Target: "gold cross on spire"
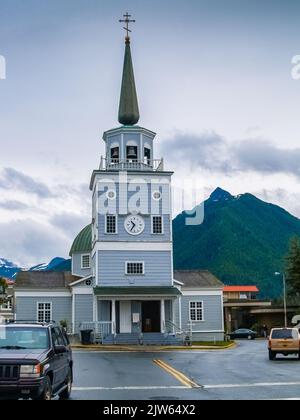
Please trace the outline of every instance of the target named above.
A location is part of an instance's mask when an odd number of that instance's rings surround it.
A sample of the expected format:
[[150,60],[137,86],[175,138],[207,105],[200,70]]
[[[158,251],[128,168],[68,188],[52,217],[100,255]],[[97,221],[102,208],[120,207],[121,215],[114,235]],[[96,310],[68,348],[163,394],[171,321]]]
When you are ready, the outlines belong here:
[[124,19],[120,19],[119,22],[121,23],[125,23],[126,25],[127,26],[122,28],[126,31],[126,40],[129,40],[129,33],[133,32],[129,29],[129,24],[131,23],[135,23],[136,21],[132,19],[129,19],[133,16],[129,14],[128,15],[128,11],[124,16],[123,14]]

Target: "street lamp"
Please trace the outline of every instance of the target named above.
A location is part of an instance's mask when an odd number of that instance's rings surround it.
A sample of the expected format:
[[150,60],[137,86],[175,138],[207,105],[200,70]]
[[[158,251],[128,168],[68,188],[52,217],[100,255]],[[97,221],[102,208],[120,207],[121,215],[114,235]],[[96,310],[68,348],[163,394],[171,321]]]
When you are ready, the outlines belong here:
[[275,275],[278,276],[282,275],[283,284],[283,288],[284,306],[284,321],[285,329],[287,326],[287,307],[286,290],[286,277],[284,273],[276,272],[275,271]]

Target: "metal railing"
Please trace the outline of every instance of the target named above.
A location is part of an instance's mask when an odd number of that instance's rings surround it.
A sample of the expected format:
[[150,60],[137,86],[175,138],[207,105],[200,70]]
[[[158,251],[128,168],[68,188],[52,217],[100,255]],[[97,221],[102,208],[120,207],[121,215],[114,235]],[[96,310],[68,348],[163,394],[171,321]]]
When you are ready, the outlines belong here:
[[100,170],[114,170],[118,171],[122,170],[127,171],[125,170],[147,171],[164,171],[164,162],[163,158],[161,159],[146,159],[142,160],[134,159],[108,159],[104,157],[101,157]]
[[165,323],[165,332],[168,334],[173,334],[181,339],[183,343],[185,343],[187,338],[188,336],[190,340],[192,339],[191,335],[191,331],[184,330],[171,321],[170,320],[166,320]]
[[98,321],[96,322],[82,322],[80,325],[80,330],[92,330],[93,332],[93,338],[94,342],[103,344],[104,339],[108,336],[112,335],[115,330],[113,322],[109,321]]

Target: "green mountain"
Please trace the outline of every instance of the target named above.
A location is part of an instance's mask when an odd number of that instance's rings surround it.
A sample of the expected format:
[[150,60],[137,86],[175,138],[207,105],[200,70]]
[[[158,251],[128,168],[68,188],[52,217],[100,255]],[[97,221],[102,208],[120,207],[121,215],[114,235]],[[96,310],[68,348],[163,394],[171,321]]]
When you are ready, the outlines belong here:
[[186,226],[186,213],[184,211],[173,220],[174,264],[175,269],[208,269],[217,276],[226,284],[255,284],[261,289],[261,296],[272,298],[282,296],[282,281],[281,276],[275,276],[274,272],[283,270],[284,264],[284,256],[288,253],[289,242],[292,237],[300,234],[300,220],[278,206],[263,201],[248,193],[235,197],[218,187],[204,203],[205,215],[203,224],[195,226]]

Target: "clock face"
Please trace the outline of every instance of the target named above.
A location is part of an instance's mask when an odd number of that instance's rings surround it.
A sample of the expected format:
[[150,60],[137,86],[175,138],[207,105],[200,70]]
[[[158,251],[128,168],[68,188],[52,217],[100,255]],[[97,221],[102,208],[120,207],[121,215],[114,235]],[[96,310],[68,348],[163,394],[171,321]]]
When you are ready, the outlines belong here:
[[142,217],[138,215],[131,215],[127,217],[124,224],[125,229],[129,234],[133,235],[137,235],[141,234],[144,230],[145,226],[145,223]]

